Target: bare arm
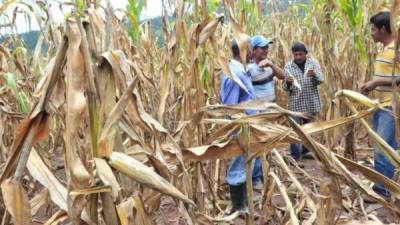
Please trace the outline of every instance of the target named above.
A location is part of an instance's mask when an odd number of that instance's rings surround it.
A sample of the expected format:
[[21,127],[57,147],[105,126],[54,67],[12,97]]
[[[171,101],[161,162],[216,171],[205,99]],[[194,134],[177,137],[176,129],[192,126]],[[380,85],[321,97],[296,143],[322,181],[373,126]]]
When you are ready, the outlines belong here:
[[[387,78],[389,79],[374,79],[365,83],[360,87],[361,91],[363,94],[367,94],[372,91],[378,86],[392,86],[392,78]],[[397,78],[395,79],[396,85],[400,85],[400,78]]]
[[281,80],[285,79],[285,76],[283,70],[279,67],[274,64],[272,66],[271,64],[271,69],[272,69],[274,74],[277,78]]
[[279,67],[277,66],[269,60],[267,59],[263,59],[265,60],[260,61],[258,65],[261,67],[271,67],[272,70],[274,75],[279,79],[281,80],[285,79],[285,76],[283,70]]

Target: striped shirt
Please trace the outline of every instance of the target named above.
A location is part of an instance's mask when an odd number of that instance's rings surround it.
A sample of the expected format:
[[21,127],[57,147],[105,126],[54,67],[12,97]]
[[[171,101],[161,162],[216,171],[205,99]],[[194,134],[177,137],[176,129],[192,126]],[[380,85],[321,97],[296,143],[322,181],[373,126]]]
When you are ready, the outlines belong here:
[[[395,55],[395,45],[394,41],[388,45],[384,47],[383,51],[378,52],[374,64],[374,80],[390,79],[392,78],[393,62]],[[379,86],[373,91],[374,96],[382,102],[391,100],[392,94],[392,86]],[[394,75],[396,77],[400,77],[400,63],[396,65],[396,69]]]

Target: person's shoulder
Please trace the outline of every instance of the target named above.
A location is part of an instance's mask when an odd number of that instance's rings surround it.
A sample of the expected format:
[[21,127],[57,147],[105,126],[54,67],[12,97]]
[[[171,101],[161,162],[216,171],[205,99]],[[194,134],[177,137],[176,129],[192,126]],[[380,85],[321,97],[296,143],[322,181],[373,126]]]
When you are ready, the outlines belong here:
[[377,59],[382,58],[386,59],[390,60],[388,59],[393,59],[395,55],[395,49],[393,48],[386,48],[383,50],[378,52],[376,56]]
[[292,66],[293,64],[293,60],[290,60],[286,62],[284,66],[284,68],[288,68]]
[[314,63],[318,61],[314,58],[312,57],[307,57],[307,59],[308,61]]
[[256,71],[260,69],[260,68],[257,64],[253,62],[254,63],[251,63],[247,64],[247,70],[251,72],[252,71]]
[[256,63],[252,62],[250,63],[248,63],[247,66],[249,68],[259,67],[258,66]]
[[319,64],[318,60],[312,57],[310,57],[306,59],[308,60],[313,64],[319,65]]

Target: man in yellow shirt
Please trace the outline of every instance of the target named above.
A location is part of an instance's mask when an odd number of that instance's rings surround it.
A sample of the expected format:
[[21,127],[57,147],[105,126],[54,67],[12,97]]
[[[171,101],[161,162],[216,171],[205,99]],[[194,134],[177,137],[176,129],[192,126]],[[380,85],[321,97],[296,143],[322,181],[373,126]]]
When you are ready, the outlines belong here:
[[[394,42],[395,38],[391,31],[390,24],[390,12],[381,12],[370,18],[371,28],[371,35],[374,41],[382,43],[384,47],[383,51],[379,52],[376,57],[374,64],[374,76],[372,80],[367,82],[361,86],[361,92],[364,94],[368,94],[373,91],[374,96],[380,100],[380,102],[390,101],[392,94],[391,86],[393,65],[395,54],[395,47]],[[397,150],[398,147],[395,136],[395,119],[391,107],[389,107],[385,110],[380,110],[374,113],[373,118],[373,129],[393,148]],[[389,178],[392,178],[394,174],[394,167],[382,152],[375,146],[374,153],[374,169],[378,172]],[[383,184],[379,183],[374,183],[373,190],[382,196],[389,197],[390,193],[385,188]],[[396,65],[396,67],[394,75],[397,81],[400,76],[400,65]]]

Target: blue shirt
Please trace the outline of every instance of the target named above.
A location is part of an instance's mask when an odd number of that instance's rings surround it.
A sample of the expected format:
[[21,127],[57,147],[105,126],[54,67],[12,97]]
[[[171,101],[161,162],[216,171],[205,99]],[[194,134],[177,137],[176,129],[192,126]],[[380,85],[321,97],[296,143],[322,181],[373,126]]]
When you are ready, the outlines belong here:
[[[221,78],[221,88],[220,95],[222,104],[230,105],[234,104],[238,104],[242,102],[251,100],[255,99],[255,94],[250,75],[245,71],[243,64],[242,64],[236,60],[232,59],[230,62],[229,66],[231,70],[241,81],[244,85],[246,87],[247,91],[243,89],[234,81],[224,74]],[[257,112],[253,110],[246,110],[246,114],[251,115]]]

